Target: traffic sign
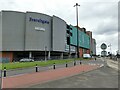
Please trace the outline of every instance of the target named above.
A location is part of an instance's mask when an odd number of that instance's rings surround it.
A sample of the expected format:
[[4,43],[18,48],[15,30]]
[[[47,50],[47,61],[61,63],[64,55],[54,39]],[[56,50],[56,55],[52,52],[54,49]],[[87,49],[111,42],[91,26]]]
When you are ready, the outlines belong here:
[[104,43],[101,45],[101,49],[105,50],[106,48],[107,50],[107,45]]

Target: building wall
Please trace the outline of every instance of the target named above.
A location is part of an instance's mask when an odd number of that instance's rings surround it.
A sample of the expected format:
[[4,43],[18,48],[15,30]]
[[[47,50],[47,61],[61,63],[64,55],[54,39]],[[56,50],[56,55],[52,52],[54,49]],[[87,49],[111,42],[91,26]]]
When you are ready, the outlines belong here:
[[90,47],[90,37],[85,33],[81,31],[79,31],[79,39],[80,37],[79,43],[80,47],[86,48],[89,49]]
[[47,50],[51,50],[51,25],[52,25],[51,21],[51,17],[47,15],[39,13],[29,12],[27,12],[26,15],[26,26],[25,41],[25,50],[29,51],[33,50],[38,51],[43,51],[45,50],[45,46]]
[[94,53],[93,52],[92,39],[92,32],[90,31],[85,32],[90,36],[90,54]]
[[3,58],[8,58],[9,62],[12,62],[13,60],[13,52],[2,52],[2,58],[5,59]]
[[71,26],[72,30],[71,33],[72,31],[72,36],[70,38],[70,44],[73,45],[77,46],[77,28],[75,28],[75,27],[71,25],[70,28]]
[[79,51],[80,57],[83,57],[83,48],[79,48]]
[[93,49],[93,55],[96,55],[96,40],[94,39],[92,39],[92,43]]
[[0,53],[2,50],[2,15],[0,11]]
[[2,44],[3,48],[2,46],[3,51],[23,51],[24,49],[24,37],[25,21],[25,14],[21,12],[9,11],[2,11]]
[[[0,33],[1,39],[0,37],[1,43],[1,45],[0,46],[2,50],[0,51],[4,51],[3,56],[4,56],[3,58],[7,56],[11,61],[13,58],[10,52],[9,54],[8,52],[16,51],[14,52],[24,51],[20,53],[22,53],[26,51],[45,51],[45,46],[47,51],[58,51],[65,52],[66,38],[66,22],[63,20],[55,16],[52,17],[44,14],[33,12],[27,12],[25,13],[13,11],[1,11],[0,15],[2,15],[2,17],[0,17]],[[2,26],[1,24],[2,22]],[[2,46],[3,44],[3,48]],[[2,58],[2,55],[1,56]]]
[[[90,37],[85,33],[80,30],[79,31],[79,46],[83,48],[89,49],[90,47]],[[77,28],[73,26],[71,26],[72,30],[72,35],[70,39],[71,46],[72,45],[78,46],[77,45]]]
[[52,23],[53,21],[52,28],[52,45],[53,51],[63,51],[61,52],[65,51],[66,39],[66,22],[63,20],[55,16],[53,16],[53,20]]
[[[0,45],[1,51],[4,51],[1,57],[3,56],[3,58],[7,57],[11,59],[9,60],[12,61],[13,59],[13,52],[15,55],[15,52],[22,53],[27,52],[27,54],[25,55],[29,56],[29,51],[32,52],[38,51],[39,52],[45,51],[45,46],[47,51],[54,51],[65,52],[66,40],[66,22],[60,18],[55,16],[52,17],[44,14],[32,12],[25,12],[27,13],[12,11],[2,11],[0,14],[0,36],[1,36],[0,40],[1,44]],[[80,54],[81,58],[84,52],[84,49],[89,49],[91,44],[90,37],[92,36],[89,36],[85,33],[79,30],[79,46],[82,48],[78,51],[80,51]],[[77,28],[71,25],[72,29],[73,27],[72,33],[73,35],[71,39],[70,40],[72,46],[76,46],[73,48],[73,52],[77,51],[75,49],[75,48],[77,45]],[[24,52],[19,52],[22,51]]]
[[79,51],[80,57],[83,57],[83,54],[90,54],[90,49],[79,48]]
[[87,50],[87,54],[90,54],[90,50],[91,49]]

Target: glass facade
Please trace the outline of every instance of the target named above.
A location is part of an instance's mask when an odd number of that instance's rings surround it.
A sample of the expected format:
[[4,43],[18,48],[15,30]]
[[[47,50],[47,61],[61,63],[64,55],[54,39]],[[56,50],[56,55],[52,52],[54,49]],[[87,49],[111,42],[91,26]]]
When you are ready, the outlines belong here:
[[[90,49],[90,37],[84,32],[80,30],[79,31],[79,46],[83,48]],[[77,28],[71,25],[69,26],[73,29],[69,31],[73,32],[72,33],[72,36],[70,38],[70,44],[73,45],[77,46]]]

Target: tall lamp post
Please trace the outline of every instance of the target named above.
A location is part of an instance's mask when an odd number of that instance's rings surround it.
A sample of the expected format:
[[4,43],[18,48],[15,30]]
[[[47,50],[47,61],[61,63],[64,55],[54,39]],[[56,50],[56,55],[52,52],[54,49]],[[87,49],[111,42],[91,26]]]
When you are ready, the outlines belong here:
[[79,58],[79,38],[78,25],[78,6],[80,6],[77,2],[76,5],[73,6],[76,7],[76,13],[77,25],[77,58]]

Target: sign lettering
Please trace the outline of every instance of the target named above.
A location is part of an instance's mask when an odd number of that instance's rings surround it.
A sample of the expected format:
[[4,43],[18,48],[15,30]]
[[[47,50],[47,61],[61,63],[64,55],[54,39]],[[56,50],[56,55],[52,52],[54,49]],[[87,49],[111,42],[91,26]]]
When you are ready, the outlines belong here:
[[44,24],[49,24],[49,21],[38,18],[35,18],[29,17],[29,21],[36,22]]

